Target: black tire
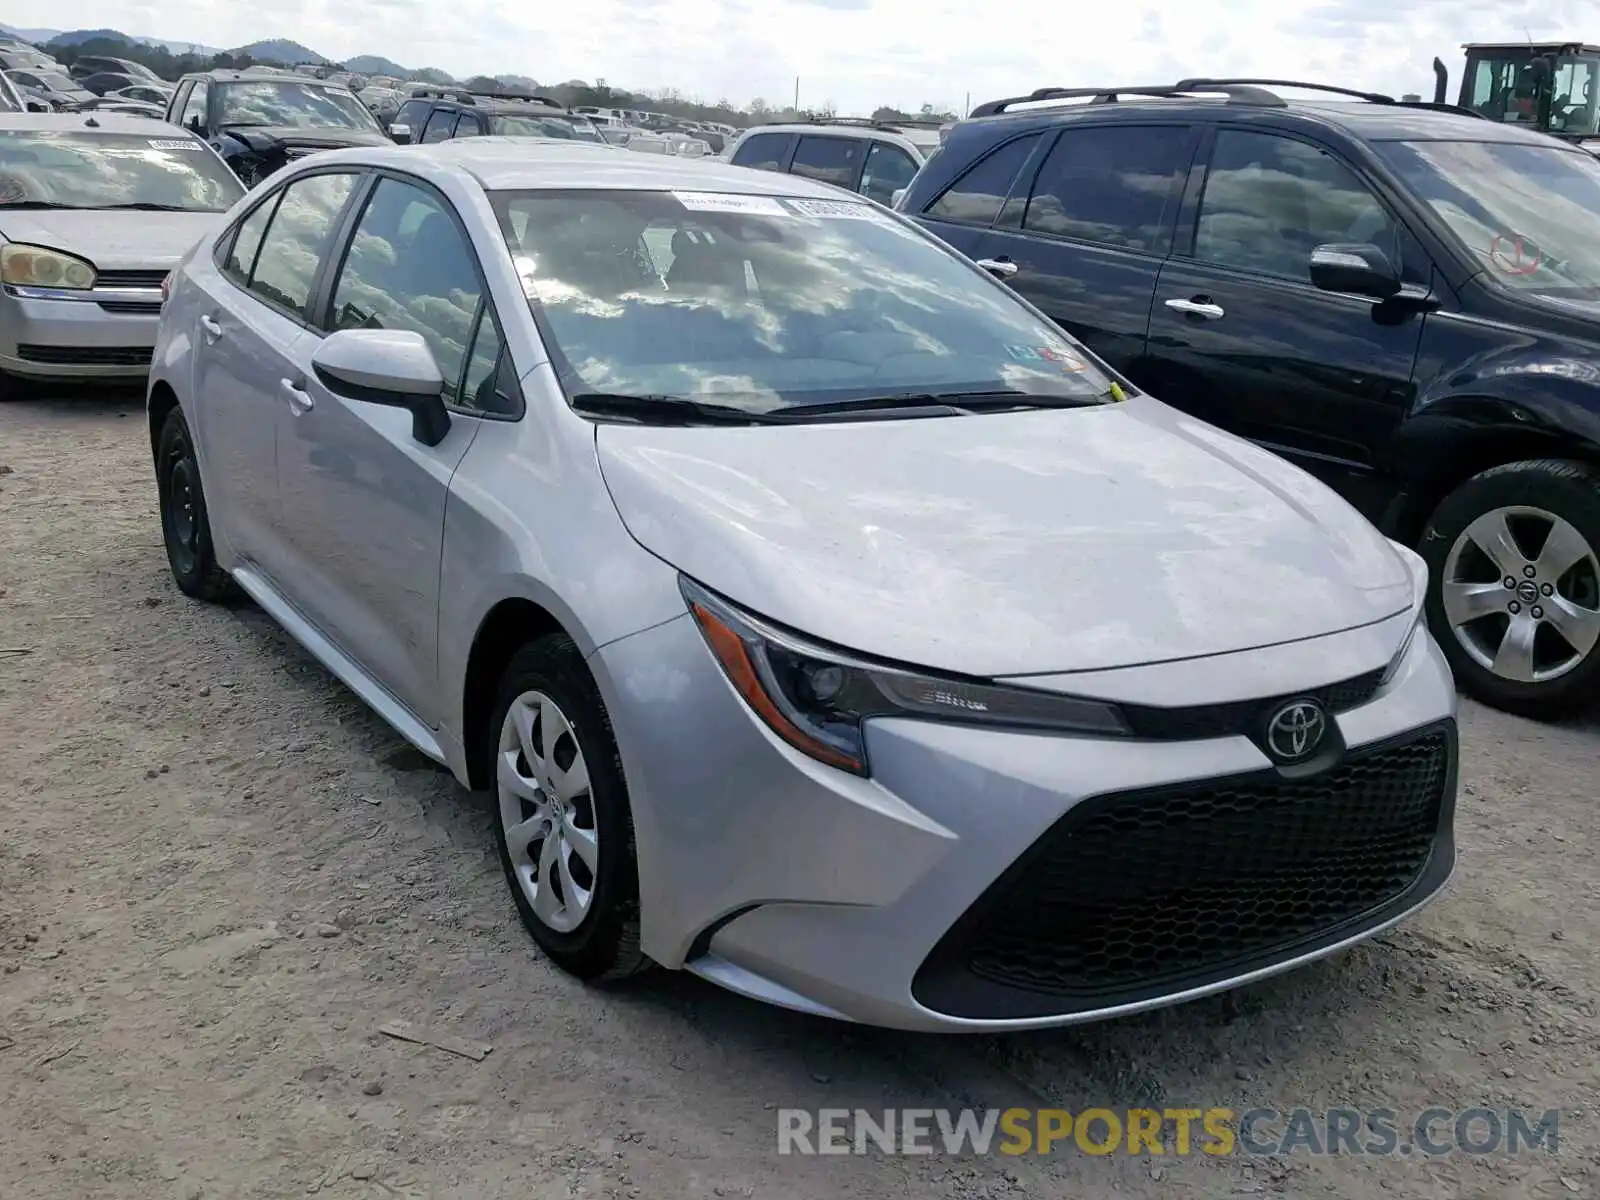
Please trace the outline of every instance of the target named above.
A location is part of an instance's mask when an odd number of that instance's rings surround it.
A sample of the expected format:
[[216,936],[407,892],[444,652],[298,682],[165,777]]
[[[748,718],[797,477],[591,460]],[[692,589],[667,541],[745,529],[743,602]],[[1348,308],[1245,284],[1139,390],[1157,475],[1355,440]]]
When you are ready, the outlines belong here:
[[[1593,550],[1600,551],[1600,471],[1585,464],[1561,460],[1529,460],[1490,468],[1461,485],[1438,506],[1423,532],[1420,550],[1431,572],[1426,612],[1430,626],[1453,671],[1458,685],[1470,696],[1499,709],[1538,720],[1560,719],[1583,713],[1600,699],[1600,642],[1592,646],[1579,664],[1548,681],[1528,682],[1506,678],[1480,664],[1463,645],[1446,616],[1442,594],[1446,566],[1457,539],[1477,518],[1500,508],[1533,507],[1555,515],[1572,525]],[[1575,584],[1571,573],[1564,577],[1566,587],[1581,587],[1585,606],[1592,604],[1588,572],[1580,570]],[[1507,605],[1517,598],[1507,589]]]
[[173,408],[164,421],[157,443],[156,469],[163,538],[172,575],[181,592],[193,598],[215,604],[236,596],[236,584],[216,561],[199,467],[187,425],[180,408]]
[[552,634],[524,644],[511,658],[502,677],[490,724],[483,739],[492,796],[499,797],[494,768],[501,732],[514,700],[531,691],[543,693],[563,711],[588,768],[590,804],[598,846],[591,907],[574,929],[563,933],[546,924],[536,913],[516,875],[497,798],[492,807],[492,819],[503,870],[522,922],[543,952],[562,969],[588,982],[612,982],[636,975],[653,965],[639,947],[639,892],[633,822],[622,764],[609,717],[597,686],[574,643],[564,634]]

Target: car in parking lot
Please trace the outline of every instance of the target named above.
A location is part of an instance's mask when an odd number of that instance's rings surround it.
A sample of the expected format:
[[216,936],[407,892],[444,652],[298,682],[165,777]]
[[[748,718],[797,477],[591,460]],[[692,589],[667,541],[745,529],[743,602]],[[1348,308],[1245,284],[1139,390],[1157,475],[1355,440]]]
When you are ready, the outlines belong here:
[[6,75],[16,87],[28,90],[47,101],[55,111],[73,111],[93,102],[95,94],[85,89],[77,82],[58,70],[39,68],[19,68],[6,71]]
[[938,128],[835,117],[817,120],[756,126],[743,132],[725,154],[734,165],[802,176],[861,193],[887,206],[911,182],[922,163],[939,148]]
[[245,190],[211,149],[191,135],[145,118],[98,112],[88,115],[0,114],[0,392],[21,380],[142,379],[148,370],[162,301],[161,287],[166,274],[203,235],[214,230]]
[[1252,80],[1189,80],[1167,87],[1038,92],[978,106],[902,198],[899,208],[1003,279],[1135,382],[1181,409],[1290,458],[1345,494],[1387,533],[1421,550],[1431,566],[1430,620],[1460,683],[1478,699],[1532,717],[1566,716],[1600,699],[1600,163],[1572,145],[1460,109],[1308,84],[1269,87]]
[[390,136],[398,143],[430,143],[462,137],[479,136],[541,137],[596,142],[602,141],[598,127],[586,116],[572,112],[557,101],[531,93],[509,90],[473,93],[464,89],[418,88],[400,106],[389,127]]
[[179,589],[213,601],[240,587],[405,737],[470,787],[491,789],[503,867],[523,921],[547,955],[585,980],[620,979],[655,961],[773,1003],[855,1021],[937,1030],[1003,1029],[1088,1020],[1200,996],[1325,955],[1393,924],[1437,894],[1454,867],[1455,690],[1421,615],[1426,567],[1299,468],[1148,397],[992,278],[894,212],[802,177],[534,139],[468,138],[415,147],[337,151],[290,167],[238,207],[175,271],[150,382],[148,420],[168,558]]

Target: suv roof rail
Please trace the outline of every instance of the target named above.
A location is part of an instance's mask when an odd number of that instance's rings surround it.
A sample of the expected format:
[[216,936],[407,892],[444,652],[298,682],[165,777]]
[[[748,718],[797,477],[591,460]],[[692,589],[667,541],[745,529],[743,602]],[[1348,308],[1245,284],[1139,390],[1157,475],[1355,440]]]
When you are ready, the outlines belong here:
[[1085,98],[1095,105],[1117,103],[1122,96],[1152,98],[1177,97],[1198,92],[1225,95],[1229,102],[1269,107],[1283,107],[1286,103],[1273,93],[1251,83],[1229,80],[1195,80],[1184,80],[1176,85],[1155,85],[1118,87],[1070,88],[1049,87],[1039,89],[1029,94],[985,102],[973,108],[967,116],[975,118],[1002,114],[1020,104]]
[[860,117],[832,117],[811,115],[769,121],[765,124],[830,125],[870,128],[892,132],[916,123],[910,121],[892,122]]
[[555,108],[566,109],[560,102],[548,97],[526,92],[506,90],[500,91],[470,91],[466,89],[426,85],[413,88],[410,94],[413,98],[451,99],[464,104],[474,105],[479,100],[509,100],[536,103]]
[[1215,80],[1193,79],[1180,82],[1180,87],[1190,84],[1244,84],[1267,87],[1289,87],[1347,96],[1381,105],[1436,111],[1488,120],[1482,113],[1458,105],[1433,101],[1416,101],[1400,100],[1386,94],[1370,92],[1330,85],[1294,80]]

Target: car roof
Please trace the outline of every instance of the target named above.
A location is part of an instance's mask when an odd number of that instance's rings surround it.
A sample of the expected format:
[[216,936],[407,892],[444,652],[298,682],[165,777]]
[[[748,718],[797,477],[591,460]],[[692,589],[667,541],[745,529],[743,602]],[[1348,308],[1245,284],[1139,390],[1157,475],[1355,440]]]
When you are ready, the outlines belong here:
[[735,166],[714,158],[640,154],[609,144],[521,136],[459,138],[423,145],[364,147],[331,151],[317,156],[320,163],[358,163],[404,170],[421,159],[466,172],[488,191],[552,188],[611,188],[625,190],[688,190],[825,199],[854,198],[837,187],[800,177]]
[[285,70],[262,71],[252,68],[247,70],[231,69],[218,69],[189,73],[183,76],[183,80],[194,79],[205,79],[217,82],[264,82],[275,81],[328,86],[342,89],[342,84],[329,84],[322,79]]
[[145,116],[123,115],[108,111],[92,110],[85,113],[20,113],[0,112],[0,132],[72,132],[86,134],[155,136],[169,139],[184,138],[194,140],[204,145],[188,131]]

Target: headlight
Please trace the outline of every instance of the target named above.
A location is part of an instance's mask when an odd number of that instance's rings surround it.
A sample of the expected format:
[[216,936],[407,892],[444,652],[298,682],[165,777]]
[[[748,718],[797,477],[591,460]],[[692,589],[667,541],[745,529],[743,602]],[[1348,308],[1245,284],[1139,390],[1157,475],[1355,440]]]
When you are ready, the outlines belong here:
[[960,723],[1105,735],[1128,735],[1131,728],[1112,704],[956,678],[941,678],[869,662],[808,643],[740,611],[686,578],[680,579],[684,596],[713,654],[737,692],[772,731],[796,749],[825,764],[866,777],[869,773],[862,724],[872,717],[901,716]]
[[1409,547],[1391,540],[1391,544],[1404,563],[1412,579],[1413,594],[1406,632],[1400,646],[1386,667],[1379,686],[1385,686],[1392,681],[1406,658],[1425,617],[1425,608],[1429,579],[1428,567],[1424,559]]
[[21,244],[8,244],[0,248],[0,281],[9,285],[57,289],[86,290],[95,287],[96,271],[87,261],[53,250]]

